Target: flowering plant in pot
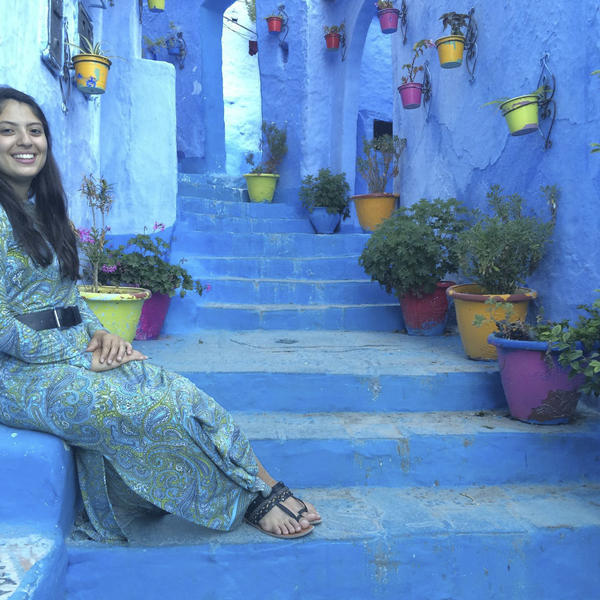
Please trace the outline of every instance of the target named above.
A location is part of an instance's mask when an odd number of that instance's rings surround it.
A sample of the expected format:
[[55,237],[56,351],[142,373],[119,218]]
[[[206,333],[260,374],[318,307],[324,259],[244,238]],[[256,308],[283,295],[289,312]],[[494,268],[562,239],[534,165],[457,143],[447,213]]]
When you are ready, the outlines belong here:
[[418,58],[423,55],[425,48],[433,47],[433,42],[427,39],[423,39],[415,43],[413,47],[413,57],[411,62],[401,66],[407,73],[401,77],[402,84],[398,88],[402,100],[403,108],[408,109],[418,108],[421,103],[422,87],[422,83],[418,83],[414,81],[417,74],[422,71],[424,67],[414,63]]
[[382,33],[387,34],[393,33],[397,30],[400,11],[394,7],[394,4],[392,0],[377,0],[375,3]]
[[262,161],[256,165],[254,153],[246,154],[246,162],[253,167],[249,174],[244,174],[247,184],[250,200],[254,202],[271,202],[279,176],[276,172],[288,149],[287,144],[287,130],[278,128],[276,124],[263,121],[261,127],[261,136],[259,148],[262,154]]
[[334,233],[342,220],[350,217],[349,202],[349,194],[350,188],[346,178],[345,173],[333,174],[329,168],[321,168],[316,177],[309,174],[303,179],[299,194],[300,200],[309,213],[309,218],[316,233]]
[[364,156],[357,158],[357,169],[361,175],[367,182],[368,194],[357,195],[353,196],[359,221],[362,228],[367,231],[373,231],[381,222],[392,214],[398,197],[397,195],[386,193],[386,188],[391,178],[398,176],[399,172],[399,162],[406,145],[406,139],[386,134],[370,140],[363,138],[363,150]]
[[465,14],[453,12],[444,13],[440,18],[442,22],[444,31],[449,26],[451,35],[442,37],[436,40],[435,44],[437,48],[441,67],[444,68],[454,68],[459,67],[462,63],[465,39],[465,32],[468,22],[469,16]]
[[75,80],[77,88],[80,92],[88,95],[101,94],[105,93],[108,74],[108,72],[112,63],[99,42],[94,44],[89,39],[80,34],[80,41],[81,45],[69,44],[79,50],[79,54],[72,57],[73,67],[75,71]]
[[[464,349],[470,358],[487,360],[496,359],[495,348],[487,343],[487,336],[495,330],[492,323],[476,328],[473,323],[477,314],[482,314],[485,301],[492,296],[515,305],[510,320],[524,320],[527,313],[528,302],[538,296],[536,291],[526,288],[526,278],[533,273],[544,256],[546,249],[552,238],[556,217],[557,204],[560,194],[557,186],[543,186],[542,192],[546,200],[551,217],[546,220],[527,214],[524,209],[524,199],[518,194],[504,195],[500,185],[492,185],[487,195],[490,213],[479,210],[474,211],[473,223],[459,235],[457,249],[461,275],[474,283],[452,286],[447,292],[455,301],[459,331]],[[501,320],[507,318],[500,306],[493,320]]]
[[464,205],[453,198],[446,200],[436,199],[432,201],[423,199],[409,207],[400,207],[373,232],[358,261],[369,276],[383,286],[388,293],[393,293],[399,298],[407,331],[411,335],[440,335],[444,333],[448,314],[446,290],[453,282],[443,281],[446,274],[457,271],[458,257],[456,250],[457,238],[467,225],[466,216],[468,212]]
[[339,49],[341,41],[345,31],[345,27],[344,23],[340,24],[342,25],[324,26],[323,30],[325,35],[326,47],[329,50],[335,50]]
[[152,295],[148,289],[132,287],[106,286],[100,285],[100,273],[107,254],[106,236],[110,228],[106,223],[106,217],[110,210],[113,200],[113,186],[102,177],[97,181],[92,174],[84,176],[80,190],[86,199],[91,210],[92,218],[92,227],[78,230],[80,246],[89,263],[88,271],[91,276],[91,284],[79,286],[80,293],[91,309],[107,329],[129,341],[133,340],[144,301]]
[[155,222],[152,234],[146,232],[132,236],[126,243],[114,249],[105,248],[104,261],[99,273],[100,282],[109,285],[142,287],[151,291],[153,296],[144,303],[135,338],[145,340],[158,338],[172,298],[179,289],[179,296],[184,297],[187,291],[195,291],[198,295],[202,295],[204,288],[199,280],[194,280],[188,271],[183,267],[184,259],[180,260],[178,264],[171,264],[167,258],[171,247],[169,242],[160,237],[165,228],[163,224]]

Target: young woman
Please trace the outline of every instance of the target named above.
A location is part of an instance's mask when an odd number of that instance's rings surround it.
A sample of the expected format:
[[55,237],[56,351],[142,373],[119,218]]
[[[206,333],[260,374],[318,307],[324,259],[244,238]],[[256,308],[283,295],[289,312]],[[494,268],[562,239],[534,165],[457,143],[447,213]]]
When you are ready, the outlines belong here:
[[230,415],[215,401],[184,378],[146,363],[147,358],[118,336],[107,332],[79,295],[76,285],[79,273],[76,237],[67,215],[65,196],[53,154],[48,123],[41,109],[31,97],[12,88],[0,88],[0,424],[54,434],[73,446],[85,512],[82,528],[96,540],[126,540],[118,505],[169,512],[209,528],[229,531],[244,519],[262,531],[276,537],[293,538],[309,534],[320,518],[314,507],[294,497],[290,491],[266,472]]

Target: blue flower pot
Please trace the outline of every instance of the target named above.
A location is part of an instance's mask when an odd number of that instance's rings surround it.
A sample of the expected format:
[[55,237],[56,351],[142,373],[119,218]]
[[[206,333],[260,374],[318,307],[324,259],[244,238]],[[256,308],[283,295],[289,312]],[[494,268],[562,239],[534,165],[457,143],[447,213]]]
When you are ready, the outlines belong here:
[[341,220],[341,215],[338,213],[332,214],[328,213],[326,208],[322,207],[316,207],[309,215],[309,219],[313,228],[317,234],[333,234],[339,225]]

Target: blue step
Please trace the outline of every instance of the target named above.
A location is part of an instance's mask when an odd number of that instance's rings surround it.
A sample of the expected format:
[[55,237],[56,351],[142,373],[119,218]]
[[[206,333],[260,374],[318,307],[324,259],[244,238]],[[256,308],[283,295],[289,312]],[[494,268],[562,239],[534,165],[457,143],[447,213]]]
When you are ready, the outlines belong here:
[[285,219],[306,218],[306,213],[300,206],[280,203],[260,203],[233,201],[225,201],[212,198],[207,198],[188,196],[178,196],[178,206],[182,216],[206,214],[205,215],[236,217],[244,218]]
[[305,218],[262,218],[234,217],[222,215],[196,214],[186,213],[179,222],[179,226],[193,231],[204,232],[210,231],[214,232],[247,233],[270,233],[274,232],[289,233],[314,233],[309,220]]
[[70,542],[69,548],[70,567],[67,576],[67,600],[97,600],[101,598],[136,600],[178,600],[182,598],[230,599],[249,598],[331,600],[336,598],[386,600],[443,600],[519,599],[570,600],[597,597],[600,513],[596,505],[600,492],[598,486],[519,485],[441,489],[428,487],[402,488],[355,487],[351,488],[296,490],[299,495],[316,503],[324,521],[306,538],[284,541],[269,537],[246,525],[230,533],[212,532],[171,517],[136,522],[131,529],[132,545],[122,546]]
[[179,174],[178,176],[178,194],[182,196],[186,195],[211,199],[238,202],[242,202],[248,199],[244,177],[236,177],[228,176],[223,174],[219,175]]

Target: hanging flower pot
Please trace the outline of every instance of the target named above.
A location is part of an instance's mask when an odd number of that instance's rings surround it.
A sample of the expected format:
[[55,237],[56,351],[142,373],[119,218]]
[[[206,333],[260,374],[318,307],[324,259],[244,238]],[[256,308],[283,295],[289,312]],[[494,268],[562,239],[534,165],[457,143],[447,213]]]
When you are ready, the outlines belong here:
[[447,69],[459,67],[462,64],[465,38],[461,35],[451,35],[440,38],[435,42],[438,52],[441,67]]
[[283,18],[279,16],[270,16],[266,18],[268,27],[268,31],[272,33],[280,33],[282,30]]
[[388,8],[376,11],[378,16],[382,33],[386,34],[390,34],[396,32],[398,27],[398,23],[400,11],[395,8]]
[[258,44],[257,40],[249,40],[249,47],[248,51],[249,55],[253,56],[253,55],[257,54],[258,50]]
[[338,50],[340,46],[341,36],[339,33],[330,33],[325,35],[326,47],[329,50]]
[[152,296],[144,302],[135,335],[135,340],[150,340],[158,338],[163,326],[170,304],[171,298],[168,294],[156,293],[152,293]]
[[446,292],[447,288],[455,284],[455,282],[447,281],[441,281],[436,284],[436,289],[430,294],[426,294],[420,297],[410,294],[400,297],[400,303],[407,333],[410,335],[433,336],[438,335],[443,335],[445,330],[448,319],[448,301]]
[[165,9],[165,0],[148,0],[148,7],[151,12],[155,12],[159,13],[164,11]]
[[539,122],[538,105],[538,96],[535,94],[529,94],[510,99],[500,104],[500,108],[505,118],[510,131],[511,135],[516,136],[525,135],[534,132],[538,129]]
[[398,90],[400,94],[402,103],[404,109],[413,109],[417,108],[421,105],[422,89],[422,84],[414,82],[407,82],[398,87]]
[[488,338],[488,342],[497,348],[500,374],[504,392],[512,417],[529,423],[550,425],[568,422],[575,412],[579,397],[579,388],[586,380],[581,374],[571,378],[569,371],[558,364],[558,351],[548,351],[548,342],[515,340],[503,338],[492,334]]
[[107,81],[108,72],[112,63],[107,57],[95,54],[82,54],[74,55],[72,60],[75,72],[75,78],[77,89],[83,93],[92,95],[105,93]]

